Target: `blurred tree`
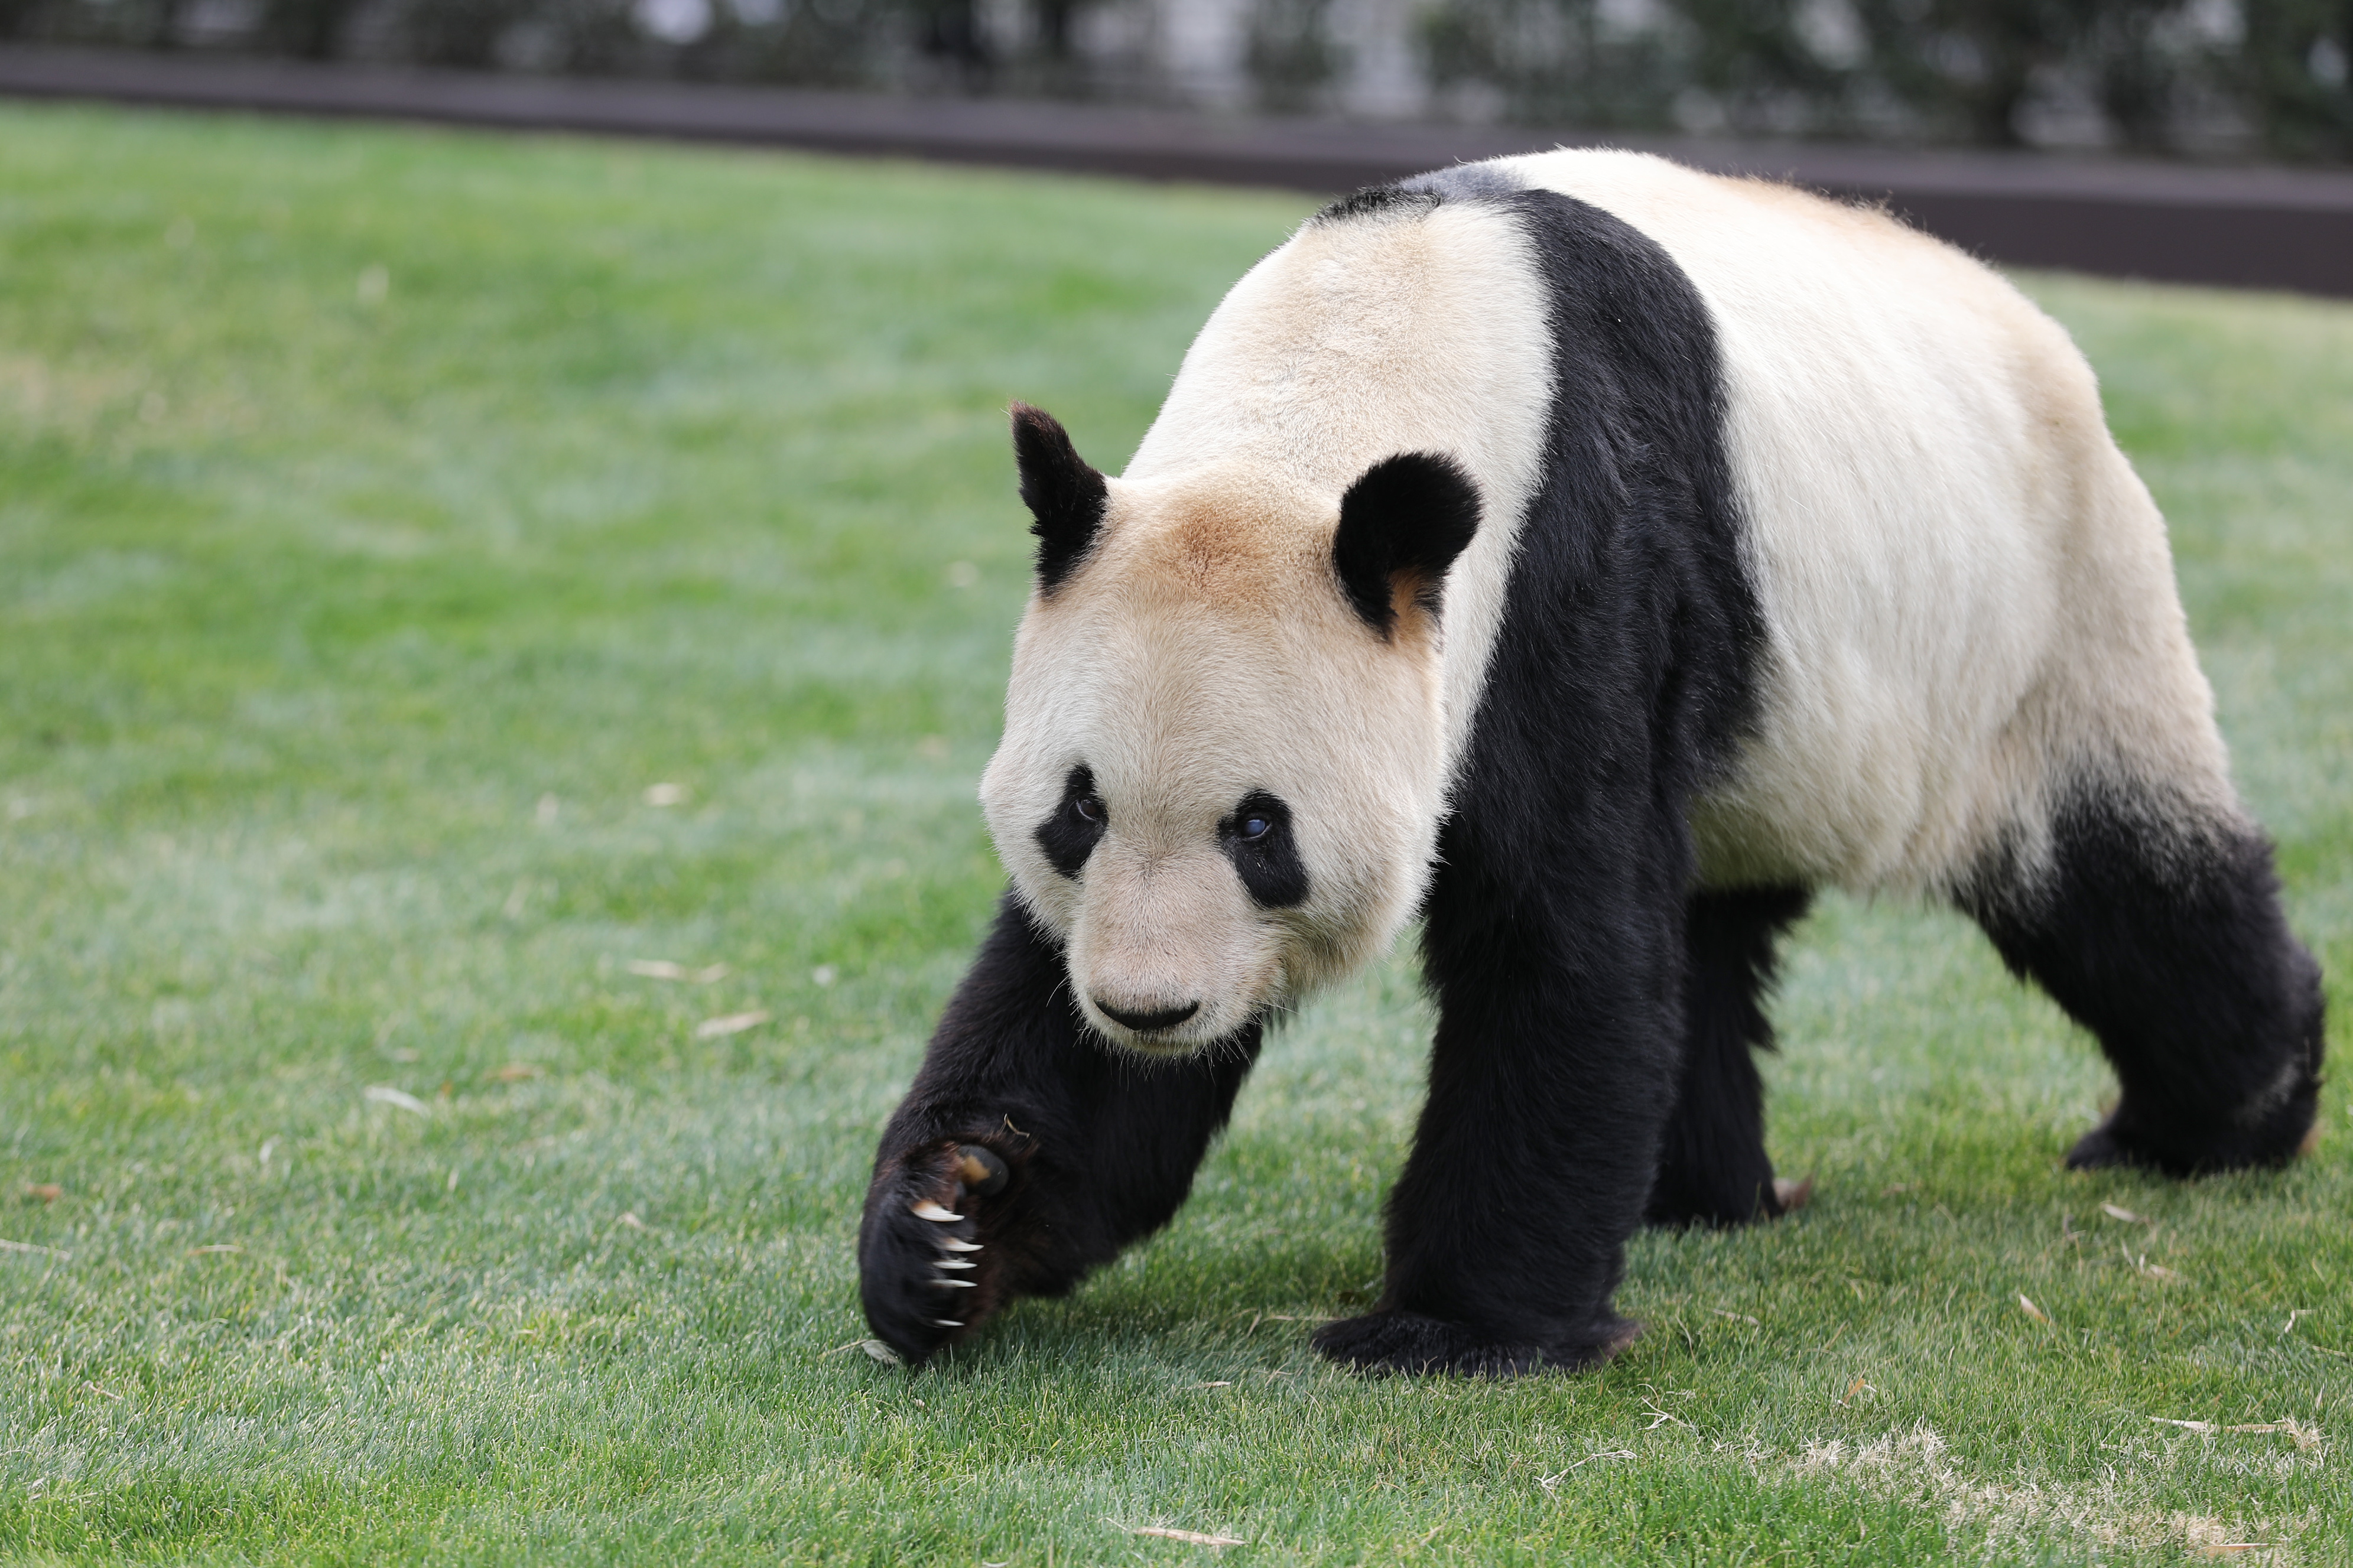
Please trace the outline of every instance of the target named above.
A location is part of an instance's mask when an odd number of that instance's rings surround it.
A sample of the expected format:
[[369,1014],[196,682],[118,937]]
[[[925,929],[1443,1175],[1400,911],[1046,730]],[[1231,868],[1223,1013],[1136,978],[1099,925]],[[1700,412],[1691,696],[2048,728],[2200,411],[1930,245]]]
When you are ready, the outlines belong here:
[[2229,76],[2269,150],[2293,158],[2353,158],[2353,0],[2243,0],[2244,37],[2228,62]]
[[2107,121],[2120,142],[2137,151],[2161,152],[2173,146],[2184,79],[2199,64],[2192,53],[2176,44],[2180,0],[2073,0],[2079,14],[2072,28]]
[[992,60],[975,0],[901,0],[913,26],[916,47],[924,56],[947,67],[959,84],[968,90],[987,86]]
[[2013,146],[2024,143],[2018,111],[2031,91],[2036,70],[2063,63],[2082,26],[2082,12],[2098,0],[1861,0],[1856,9],[1870,39],[1873,70],[1898,97],[1939,126],[1985,146]]
[[1245,63],[1261,106],[1277,111],[1296,112],[1315,107],[1321,92],[1338,73],[1340,59],[1328,32],[1328,0],[1255,0],[1249,26]]
[[[2353,161],[2353,0],[1422,0],[1416,33],[1430,82],[1461,111],[1598,129],[1892,136],[2008,146],[2063,133],[2153,153],[2253,143],[2286,158]],[[0,37],[154,47],[228,47],[326,59],[352,52],[448,66],[676,76],[818,85],[1094,96],[1151,81],[1150,59],[1089,47],[1079,23],[1092,5],[1131,24],[1194,0],[0,0]],[[1342,0],[1247,0],[1244,66],[1261,107],[1291,112],[1324,107],[1349,62],[1334,35]]]
[[[1807,0],[1675,0],[1674,7],[1686,23],[1693,44],[1688,61],[1692,82],[1715,99],[1731,129],[1844,130],[1847,119],[1843,102],[1863,45],[1858,29],[1850,53],[1826,58],[1823,44],[1809,37]],[[1852,11],[1841,13],[1852,27]]]
[[1477,84],[1498,93],[1504,114],[1514,119],[1608,128],[1656,129],[1671,126],[1675,92],[1687,78],[1674,14],[1620,5],[1606,15],[1599,0],[1450,0],[1424,18],[1424,42],[1433,84],[1442,89]]
[[503,35],[533,10],[532,0],[408,0],[400,12],[402,29],[417,59],[425,64],[484,68],[498,63],[498,46]]
[[343,27],[356,8],[356,0],[267,0],[262,11],[259,27],[261,37],[278,51],[303,58],[321,59],[333,58],[339,51]]

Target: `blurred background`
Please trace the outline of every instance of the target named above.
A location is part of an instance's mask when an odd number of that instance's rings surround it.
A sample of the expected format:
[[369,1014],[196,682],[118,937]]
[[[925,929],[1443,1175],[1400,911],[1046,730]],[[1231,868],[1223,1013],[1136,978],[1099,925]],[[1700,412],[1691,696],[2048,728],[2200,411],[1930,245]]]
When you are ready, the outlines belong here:
[[600,75],[881,89],[919,95],[1046,98],[1373,120],[1571,126],[1598,131],[2116,152],[2207,159],[2341,162],[2353,155],[2353,0],[0,0],[0,39],[466,68],[541,75]]

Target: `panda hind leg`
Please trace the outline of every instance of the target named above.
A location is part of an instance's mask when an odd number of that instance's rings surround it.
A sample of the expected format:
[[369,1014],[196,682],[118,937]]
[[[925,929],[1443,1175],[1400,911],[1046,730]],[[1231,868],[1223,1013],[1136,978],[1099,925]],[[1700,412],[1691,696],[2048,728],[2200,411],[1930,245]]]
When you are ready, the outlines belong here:
[[1698,892],[1686,903],[1683,1056],[1675,1109],[1663,1132],[1658,1171],[1644,1214],[1651,1226],[1726,1226],[1775,1217],[1803,1202],[1810,1186],[1777,1183],[1765,1146],[1764,1090],[1754,1053],[1773,1048],[1773,1030],[1764,1006],[1775,977],[1777,940],[1809,907],[1810,893],[1797,887]]
[[2137,1165],[2177,1176],[2285,1163],[2306,1147],[2317,1112],[2325,1013],[2318,964],[2287,927],[2268,840],[2235,813],[2219,821],[2151,805],[2157,796],[2113,789],[2080,792],[2054,817],[2052,862],[2029,887],[1978,887],[1961,899],[2013,972],[2034,980],[2097,1039],[2118,1078],[2122,1093],[2112,1113],[2072,1149],[2069,1166]]

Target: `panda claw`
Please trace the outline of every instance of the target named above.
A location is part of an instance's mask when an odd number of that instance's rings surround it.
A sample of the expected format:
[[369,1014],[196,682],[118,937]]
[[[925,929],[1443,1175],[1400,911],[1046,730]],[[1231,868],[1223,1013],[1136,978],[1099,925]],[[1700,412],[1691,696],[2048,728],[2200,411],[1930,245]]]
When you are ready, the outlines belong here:
[[941,1269],[969,1270],[976,1268],[977,1265],[971,1261],[943,1257],[935,1261],[935,1266]]
[[976,1282],[950,1278],[939,1278],[928,1281],[935,1288],[967,1289],[976,1289]]
[[984,1249],[982,1245],[953,1237],[944,1237],[939,1240],[942,1247],[952,1251],[965,1253],[979,1252]]
[[931,1324],[937,1327],[954,1329],[957,1329],[966,1326],[961,1321],[948,1320],[930,1320]]
[[930,1221],[943,1223],[961,1221],[965,1216],[949,1211],[935,1202],[926,1199],[913,1205],[911,1212],[917,1217]]

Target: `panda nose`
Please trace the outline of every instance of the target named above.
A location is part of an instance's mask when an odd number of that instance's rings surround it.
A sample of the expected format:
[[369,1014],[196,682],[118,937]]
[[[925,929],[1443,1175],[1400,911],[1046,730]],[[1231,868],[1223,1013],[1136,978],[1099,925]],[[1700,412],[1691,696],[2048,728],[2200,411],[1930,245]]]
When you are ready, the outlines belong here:
[[1187,1020],[1198,1012],[1200,1005],[1198,1000],[1180,1006],[1147,1012],[1125,1010],[1110,1005],[1098,997],[1095,1004],[1102,1012],[1127,1028],[1143,1034],[1171,1028]]

